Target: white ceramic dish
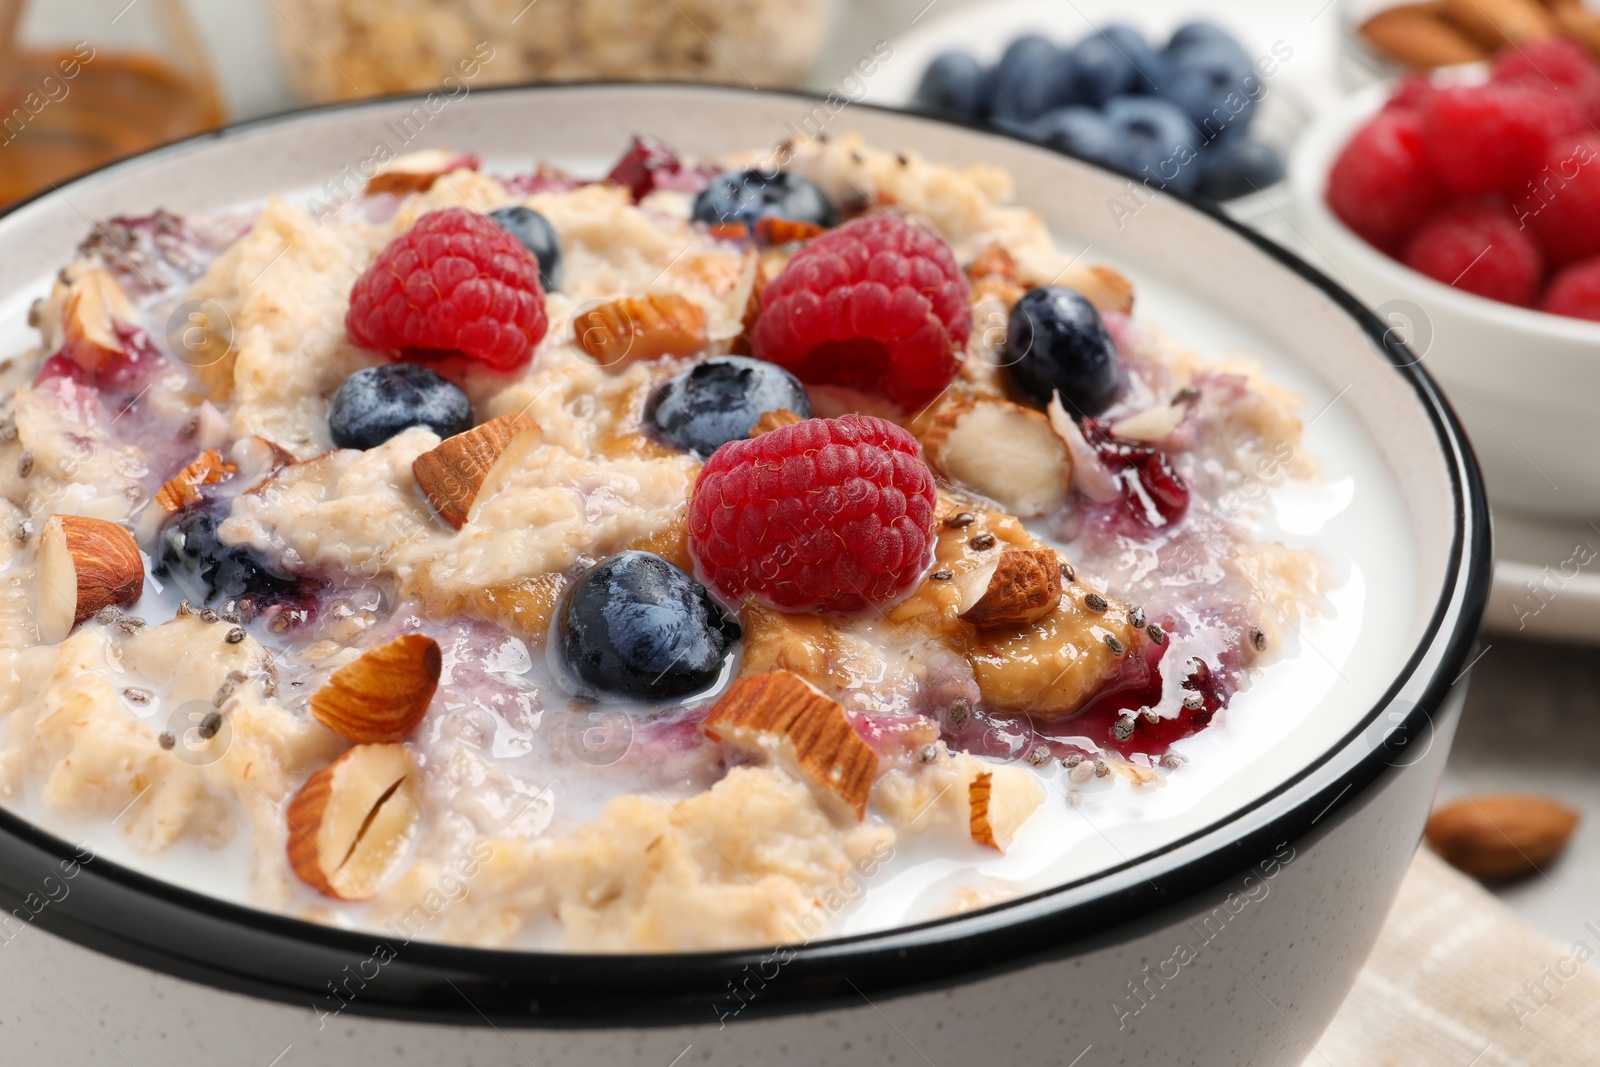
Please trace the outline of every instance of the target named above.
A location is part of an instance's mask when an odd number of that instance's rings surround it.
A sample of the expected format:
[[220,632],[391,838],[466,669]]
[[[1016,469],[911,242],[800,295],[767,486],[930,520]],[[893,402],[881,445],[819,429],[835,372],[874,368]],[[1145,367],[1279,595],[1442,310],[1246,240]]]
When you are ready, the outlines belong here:
[[1303,136],[1289,166],[1295,214],[1309,257],[1388,321],[1446,387],[1477,451],[1494,505],[1552,517],[1586,518],[1600,513],[1600,466],[1593,461],[1600,444],[1600,324],[1554,316],[1485,299],[1429,279],[1374,249],[1335,218],[1323,199],[1328,171],[1349,137],[1383,106],[1391,87],[1379,84],[1361,92],[1321,117]]
[[[112,1042],[124,1055],[178,1065],[273,1057],[292,1044],[295,1063],[341,1063],[398,1044],[424,1061],[666,1064],[694,1045],[697,1062],[741,1063],[778,1054],[792,1063],[884,1063],[928,1042],[943,1059],[1025,1063],[1072,1059],[1080,1045],[1111,1049],[1127,1063],[1171,1064],[1204,1047],[1214,1063],[1296,1063],[1335,1010],[1364,956],[1416,842],[1459,705],[1459,683],[1487,589],[1488,530],[1472,458],[1430,382],[1353,301],[1293,258],[1207,212],[1159,195],[1119,228],[1104,212],[1082,210],[1120,191],[1123,178],[1019,142],[920,118],[862,108],[835,121],[879,144],[904,146],[944,160],[983,158],[1016,174],[1019,200],[1038,209],[1065,243],[1090,246],[1138,280],[1146,313],[1203,349],[1253,348],[1311,399],[1316,441],[1348,440],[1374,464],[1370,490],[1393,494],[1387,531],[1361,530],[1412,567],[1410,588],[1376,589],[1368,604],[1381,645],[1329,665],[1348,687],[1330,699],[1312,745],[1279,766],[1250,772],[1226,810],[1156,844],[1118,833],[1101,835],[1114,855],[1099,874],[966,916],[786,949],[671,956],[592,956],[476,950],[410,942],[372,974],[373,938],[268,915],[139,875],[105,855],[79,867],[70,894],[35,910],[27,902],[74,852],[62,838],[0,810],[0,895],[40,928],[191,982],[127,969],[28,932],[23,950],[0,956],[0,1052],[7,1061],[41,1058],[10,1023],[30,1012],[71,1020],[60,1002],[39,1002],[35,973],[51,973],[67,1004],[113,981],[131,992]],[[98,173],[0,218],[0,318],[14,328],[30,297],[69,253],[92,218],[165,206],[180,213],[213,210],[319,184],[361,155],[412,102],[383,101],[270,120],[176,146]],[[817,106],[810,98],[685,87],[568,87],[482,92],[441,110],[415,147],[450,146],[483,153],[491,173],[542,157],[566,164],[608,159],[633,129],[651,131],[693,153],[781,141],[788,122]],[[349,967],[367,978],[335,1022],[308,1010]],[[51,1061],[76,1062],[66,1024],[47,1033]],[[510,1040],[481,1024],[535,1028]],[[373,1014],[428,1023],[407,1028]]]

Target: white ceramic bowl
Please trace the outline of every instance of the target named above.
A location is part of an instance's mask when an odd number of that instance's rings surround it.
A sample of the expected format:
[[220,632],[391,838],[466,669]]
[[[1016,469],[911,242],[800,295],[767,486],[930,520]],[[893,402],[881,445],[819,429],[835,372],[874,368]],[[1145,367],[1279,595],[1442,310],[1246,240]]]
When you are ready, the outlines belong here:
[[1289,172],[1301,237],[1316,252],[1312,258],[1392,326],[1445,387],[1477,451],[1494,505],[1547,515],[1590,518],[1600,510],[1600,354],[1600,324],[1551,315],[1490,300],[1442,284],[1383,254],[1346,227],[1325,205],[1327,173],[1348,139],[1387,101],[1391,85],[1370,86],[1324,114],[1308,130],[1294,153]]
[[[1209,209],[1158,194],[1120,220],[1102,209],[1125,179],[1019,141],[905,114],[857,106],[836,121],[876,142],[955,162],[981,158],[1016,174],[1018,199],[1037,208],[1061,238],[1116,263],[1138,280],[1141,308],[1219,356],[1234,343],[1262,352],[1317,403],[1306,446],[1347,476],[1357,452],[1369,472],[1348,485],[1386,501],[1370,528],[1350,531],[1406,565],[1372,572],[1375,589],[1351,611],[1353,642],[1327,670],[1302,651],[1283,699],[1305,701],[1296,754],[1236,773],[1241,798],[1194,813],[1193,828],[1149,848],[1103,833],[1113,862],[1076,880],[961,916],[774,950],[623,956],[470,949],[338,929],[271,914],[139,873],[107,851],[60,880],[73,844],[1,804],[0,911],[0,1063],[274,1064],[439,1063],[574,1065],[984,1063],[1299,1065],[1351,986],[1414,852],[1445,757],[1489,580],[1488,520],[1479,479],[1459,428],[1429,379],[1356,302],[1295,258]],[[167,148],[94,174],[0,216],[0,337],[11,351],[32,296],[45,286],[94,218],[166,208],[190,214],[316,191],[329,176],[368,154],[416,100],[374,101],[258,122]],[[592,171],[639,129],[699,154],[774,143],[817,99],[688,86],[571,86],[480,91],[439,111],[415,145],[482,152],[491,173],[541,157]],[[1312,674],[1345,678],[1325,702],[1305,692]]]

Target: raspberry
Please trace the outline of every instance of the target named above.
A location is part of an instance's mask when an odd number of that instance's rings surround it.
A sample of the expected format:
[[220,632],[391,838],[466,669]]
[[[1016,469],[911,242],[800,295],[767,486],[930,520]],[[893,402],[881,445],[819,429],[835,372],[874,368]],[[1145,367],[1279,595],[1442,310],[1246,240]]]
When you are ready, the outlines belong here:
[[1326,195],[1329,208],[1356,233],[1386,251],[1397,248],[1419,220],[1437,204],[1440,190],[1425,157],[1420,134],[1420,118],[1410,111],[1397,109],[1380,113],[1351,139],[1330,170]]
[[1540,306],[1541,310],[1554,314],[1596,321],[1600,321],[1600,256],[1570,265],[1558,272],[1547,288]]
[[1538,168],[1537,162],[1551,138],[1580,129],[1585,123],[1581,106],[1555,90],[1521,83],[1447,87],[1434,94],[1422,110],[1422,139],[1429,162],[1445,188],[1460,194],[1499,192],[1515,194]]
[[526,364],[548,328],[537,261],[519,241],[482,216],[464,208],[450,208],[421,216],[409,230],[394,239],[352,287],[345,328],[352,342],[362,348],[399,352],[406,360],[437,359],[460,353],[498,372],[510,372]]
[[892,600],[915,585],[931,559],[935,485],[911,434],[884,419],[853,414],[837,419],[810,419],[719,447],[702,469],[689,502],[689,547],[703,580],[734,604],[751,594],[782,610],[849,615]]
[[1403,259],[1412,268],[1439,281],[1493,300],[1524,306],[1532,303],[1543,275],[1543,256],[1537,244],[1520,228],[1508,208],[1499,201],[1482,202],[1460,202],[1441,209],[1420,226],[1408,244]]
[[1492,79],[1495,83],[1528,85],[1536,88],[1558,90],[1576,99],[1591,121],[1600,120],[1600,64],[1584,46],[1569,38],[1556,36],[1523,43],[1516,47],[1503,49],[1494,60]]
[[1515,202],[1519,221],[1530,224],[1543,244],[1552,264],[1557,266],[1600,254],[1600,135],[1591,134],[1558,138],[1549,143],[1540,160],[1542,165],[1529,190]]
[[849,222],[810,241],[764,289],[753,337],[754,354],[785,367],[806,383],[848,386],[911,409],[922,407],[937,397],[957,373],[971,327],[970,286],[947,244],[930,229],[911,219],[878,215]]

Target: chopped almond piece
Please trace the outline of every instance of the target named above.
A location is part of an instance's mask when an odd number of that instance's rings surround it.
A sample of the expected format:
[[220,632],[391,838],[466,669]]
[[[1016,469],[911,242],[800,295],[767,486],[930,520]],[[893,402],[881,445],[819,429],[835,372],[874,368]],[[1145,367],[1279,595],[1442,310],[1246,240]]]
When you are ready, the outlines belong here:
[[958,575],[955,580],[963,596],[958,617],[982,630],[1028,625],[1054,611],[1062,596],[1062,564],[1054,549],[1026,549],[1006,548],[992,563]]
[[41,641],[50,645],[66,639],[73,627],[104,608],[132,606],[143,593],[144,564],[132,535],[124,528],[107,520],[71,515],[53,515],[46,521],[40,536],[38,562],[39,595],[38,624]]
[[755,227],[755,235],[758,240],[770,246],[774,246],[809,240],[826,232],[824,227],[808,222],[770,217],[764,217],[757,220]]
[[780,408],[773,411],[765,412],[759,417],[756,424],[747,436],[753,438],[782,427],[796,424],[804,420],[797,414],[787,409]]
[[576,344],[603,366],[618,369],[631,363],[669,356],[685,356],[704,351],[708,344],[705,313],[699,305],[678,294],[653,294],[641,297],[626,297],[595,306],[579,314],[573,321]]
[[396,744],[356,745],[328,767],[312,775],[292,799],[286,811],[288,826],[287,854],[292,868],[299,879],[326,896],[347,901],[373,898],[403,855],[421,813],[415,785],[415,767],[405,746]]
[[877,770],[877,756],[852,728],[843,708],[797,675],[784,671],[741,677],[723,694],[706,718],[703,729],[707,737],[782,758],[828,794],[837,798],[859,819],[864,818],[866,803]]
[[1065,502],[1071,485],[1072,463],[1069,451],[1044,414],[1007,401],[983,400],[955,406],[939,414],[921,438],[928,461],[936,470],[958,484],[993,499],[1022,518],[1051,513]]
[[368,195],[387,193],[398,195],[427,191],[443,176],[457,169],[478,170],[480,160],[476,155],[464,154],[442,149],[427,149],[401,155],[381,166],[369,179],[364,191]]
[[310,711],[319,722],[348,740],[360,744],[397,742],[408,736],[422,720],[434,694],[441,671],[441,652],[436,640],[419,634],[408,634],[363,653],[360,658],[334,672],[329,681],[310,698]]
[[225,462],[216,450],[208,450],[162,486],[155,498],[157,505],[169,512],[176,512],[184,507],[198,502],[200,498],[198,487],[203,484],[214,484],[235,473],[238,469],[234,464]]
[[443,521],[458,530],[466,523],[472,506],[491,470],[516,437],[525,432],[538,429],[526,413],[518,412],[489,421],[444,441],[437,447],[417,457],[413,464],[413,473],[418,484]]

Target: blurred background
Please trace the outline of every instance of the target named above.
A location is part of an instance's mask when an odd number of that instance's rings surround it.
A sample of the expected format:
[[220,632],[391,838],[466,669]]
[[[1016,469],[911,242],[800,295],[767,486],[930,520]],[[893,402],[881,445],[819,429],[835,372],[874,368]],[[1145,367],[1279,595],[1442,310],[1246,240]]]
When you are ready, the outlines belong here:
[[[1600,917],[1588,880],[1600,871],[1600,548],[1600,164],[1600,14],[1581,0],[730,0],[0,0],[0,205],[105,162],[181,136],[291,108],[389,94],[549,80],[662,79],[808,89],[842,102],[906,107],[980,123],[1122,169],[1152,185],[1207,199],[1320,267],[1372,307],[1445,385],[1486,467],[1497,530],[1497,581],[1469,704],[1439,802],[1481,810],[1484,795],[1536,796],[1577,818],[1557,840],[1503,869],[1470,869],[1509,908],[1561,945],[1589,937]],[[1176,146],[1193,159],[1165,174]],[[1510,822],[1488,827],[1511,843]]]

